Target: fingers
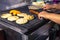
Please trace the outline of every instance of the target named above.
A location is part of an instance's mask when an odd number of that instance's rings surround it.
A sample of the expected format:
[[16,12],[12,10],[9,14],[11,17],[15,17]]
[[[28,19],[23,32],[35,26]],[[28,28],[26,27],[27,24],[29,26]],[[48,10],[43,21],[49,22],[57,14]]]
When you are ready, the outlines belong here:
[[38,16],[39,19],[43,18],[47,18],[45,17],[49,14],[47,13],[49,12],[43,11],[39,13]]
[[43,16],[42,12],[38,14],[38,19],[41,19]]
[[40,16],[40,12],[38,15],[38,19],[42,18]]
[[53,7],[49,4],[47,4],[43,7],[44,11],[46,9],[47,10]]

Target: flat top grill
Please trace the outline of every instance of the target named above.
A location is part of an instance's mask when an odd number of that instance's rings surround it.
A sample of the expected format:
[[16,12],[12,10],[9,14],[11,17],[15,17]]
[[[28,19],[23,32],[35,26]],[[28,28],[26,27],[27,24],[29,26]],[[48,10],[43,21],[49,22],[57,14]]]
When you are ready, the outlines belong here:
[[[30,21],[27,23],[23,25],[18,24],[15,22],[11,22],[6,19],[4,19],[0,18],[1,23],[2,21],[7,24],[9,24],[20,29],[20,28],[24,28],[28,30],[27,31],[31,30],[32,32],[32,29],[35,29],[39,27],[39,25],[42,26],[45,22],[46,24],[46,20],[40,20],[36,17],[38,16],[33,14],[35,17],[35,19]],[[27,13],[31,15],[31,13],[29,13],[29,10],[27,6],[25,6],[21,8],[16,8],[19,10],[23,12]],[[1,12],[0,15],[4,13],[2,12]],[[6,12],[10,12],[8,11],[3,11]]]

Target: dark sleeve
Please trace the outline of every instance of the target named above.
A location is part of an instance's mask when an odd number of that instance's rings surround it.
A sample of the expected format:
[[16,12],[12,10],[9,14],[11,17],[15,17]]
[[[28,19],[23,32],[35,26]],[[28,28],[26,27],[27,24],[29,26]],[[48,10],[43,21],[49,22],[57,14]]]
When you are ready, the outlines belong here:
[[53,3],[60,3],[60,0],[53,0]]

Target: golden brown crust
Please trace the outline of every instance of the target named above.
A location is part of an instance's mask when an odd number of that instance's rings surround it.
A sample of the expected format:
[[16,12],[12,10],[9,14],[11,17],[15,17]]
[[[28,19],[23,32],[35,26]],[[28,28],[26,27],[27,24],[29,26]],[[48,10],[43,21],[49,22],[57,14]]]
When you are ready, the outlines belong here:
[[14,15],[21,14],[21,12],[17,10],[11,10],[10,13]]
[[1,17],[2,18],[8,18],[8,17],[13,15],[7,13],[6,14],[2,14]]
[[23,18],[21,18],[15,21],[17,22],[15,23],[20,24],[24,24],[28,22],[28,20]]
[[11,16],[6,19],[10,21],[14,21],[20,18],[17,16]]

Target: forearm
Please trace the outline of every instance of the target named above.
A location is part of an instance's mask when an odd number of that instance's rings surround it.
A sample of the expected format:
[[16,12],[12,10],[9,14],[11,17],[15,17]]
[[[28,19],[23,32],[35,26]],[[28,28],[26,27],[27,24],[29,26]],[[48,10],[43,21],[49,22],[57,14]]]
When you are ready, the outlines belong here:
[[49,16],[47,16],[47,20],[48,19],[55,22],[56,23],[60,24],[60,14],[55,14],[51,13],[53,14],[49,14]]
[[39,19],[42,17],[46,19],[48,19],[56,23],[60,24],[60,14],[51,13],[45,12],[47,11],[43,11],[39,13],[38,16]]
[[42,8],[45,9],[52,9],[52,8],[56,9],[60,9],[60,3],[56,4],[47,4]]
[[53,7],[51,8],[60,9],[60,4],[55,4],[51,5]]

